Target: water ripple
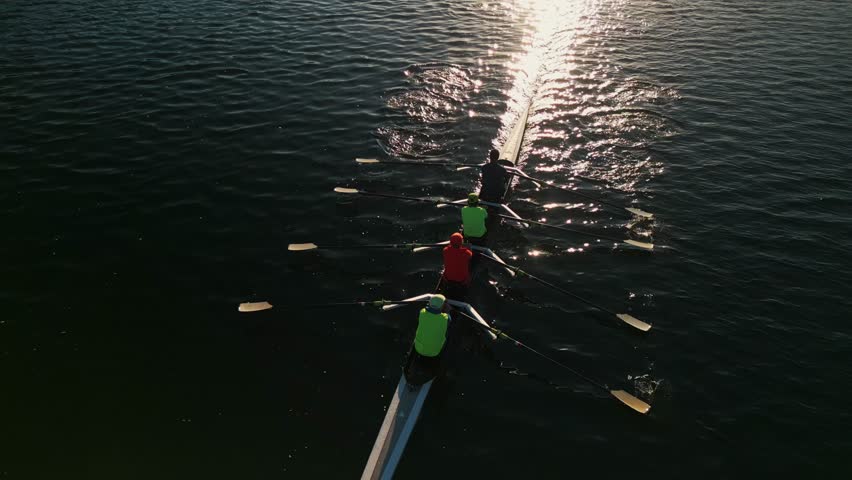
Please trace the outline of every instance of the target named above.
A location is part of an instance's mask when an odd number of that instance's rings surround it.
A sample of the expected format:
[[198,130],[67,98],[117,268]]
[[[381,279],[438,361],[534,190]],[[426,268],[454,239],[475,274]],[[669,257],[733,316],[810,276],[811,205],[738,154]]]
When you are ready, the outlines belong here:
[[[524,150],[525,171],[616,203],[636,203],[659,217],[628,232],[626,220],[600,206],[533,183],[519,182],[514,206],[523,214],[600,231],[650,237],[659,245],[652,254],[549,232],[507,229],[499,247],[505,258],[599,303],[654,322],[653,336],[633,337],[593,310],[537,285],[492,274],[491,283],[478,294],[486,314],[512,334],[601,381],[654,397],[651,419],[634,419],[563,371],[507,344],[495,345],[495,356],[526,375],[502,375],[473,357],[459,364],[408,449],[400,477],[421,478],[428,460],[442,457],[456,475],[528,476],[531,463],[543,478],[564,473],[564,456],[553,450],[554,438],[582,471],[608,465],[613,475],[652,471],[671,478],[689,469],[709,478],[841,472],[850,417],[843,407],[848,388],[850,270],[844,256],[852,245],[849,188],[850,13],[847,2],[663,2],[640,0],[449,2],[308,0],[236,2],[35,0],[0,5],[0,193],[7,230],[2,246],[8,282],[0,294],[7,309],[0,321],[0,359],[9,388],[0,410],[16,414],[3,427],[17,441],[1,471],[11,476],[117,478],[183,470],[214,477],[287,475],[314,478],[355,476],[364,462],[413,330],[411,313],[392,317],[359,310],[300,312],[296,303],[406,296],[433,288],[438,255],[389,252],[286,254],[286,243],[307,241],[356,244],[444,240],[458,220],[431,206],[339,197],[331,188],[348,185],[440,198],[459,198],[476,186],[476,176],[442,170],[377,169],[353,164],[354,156],[479,162],[503,139],[528,98],[534,103]],[[238,318],[232,304],[247,298],[271,299],[275,316]],[[221,438],[255,438],[259,448],[223,450]],[[106,452],[101,462],[84,462],[94,448]],[[490,461],[498,456],[528,459],[515,465]],[[648,452],[668,452],[667,462],[649,461]],[[54,465],[31,452],[65,460]],[[341,454],[327,463],[328,446]],[[350,392],[342,411],[339,392]]]

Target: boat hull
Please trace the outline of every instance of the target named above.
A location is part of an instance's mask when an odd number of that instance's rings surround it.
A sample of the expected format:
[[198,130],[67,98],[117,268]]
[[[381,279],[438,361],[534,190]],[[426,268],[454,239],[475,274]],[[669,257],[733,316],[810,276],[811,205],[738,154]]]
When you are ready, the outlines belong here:
[[361,480],[382,480],[391,479],[400,460],[405,447],[416,423],[434,380],[415,387],[409,386],[404,372],[397,386],[362,476]]

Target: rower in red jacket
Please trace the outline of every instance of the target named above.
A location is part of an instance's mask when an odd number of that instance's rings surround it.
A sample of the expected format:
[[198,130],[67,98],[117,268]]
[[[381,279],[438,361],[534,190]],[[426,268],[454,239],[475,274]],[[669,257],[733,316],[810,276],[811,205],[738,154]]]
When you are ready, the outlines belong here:
[[[470,263],[473,256],[473,251],[462,244],[464,239],[462,234],[457,232],[450,237],[450,244],[443,249],[444,267],[443,280],[447,282],[448,292],[463,292],[470,281]],[[450,294],[449,296],[453,297],[458,296]]]

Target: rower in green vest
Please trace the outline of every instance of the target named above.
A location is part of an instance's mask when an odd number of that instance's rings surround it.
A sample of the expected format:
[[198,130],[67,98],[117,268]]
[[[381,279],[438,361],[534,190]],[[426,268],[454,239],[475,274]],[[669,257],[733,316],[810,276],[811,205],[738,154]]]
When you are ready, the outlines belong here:
[[414,343],[415,351],[420,355],[424,357],[436,357],[441,353],[446,339],[446,335],[449,319],[449,314],[442,312],[446,298],[442,295],[436,294],[430,300],[426,308],[421,309]]
[[488,215],[487,210],[479,205],[479,196],[475,193],[470,193],[468,197],[468,205],[462,208],[462,216],[463,230],[465,238],[472,243],[477,244],[481,244],[484,240],[487,233],[486,222]]
[[421,309],[413,349],[404,368],[405,377],[410,388],[414,388],[436,377],[440,366],[440,355],[445,345],[448,325],[450,318],[449,314],[443,312],[446,298],[442,295],[438,294],[432,296],[426,308]]

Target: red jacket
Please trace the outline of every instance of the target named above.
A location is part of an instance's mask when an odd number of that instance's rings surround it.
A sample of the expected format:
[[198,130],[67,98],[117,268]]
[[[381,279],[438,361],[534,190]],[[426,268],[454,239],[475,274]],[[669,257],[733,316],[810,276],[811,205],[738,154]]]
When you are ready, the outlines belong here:
[[467,283],[470,279],[470,262],[474,253],[468,248],[463,246],[459,247],[448,246],[443,249],[444,265],[444,278],[449,281],[463,283]]

